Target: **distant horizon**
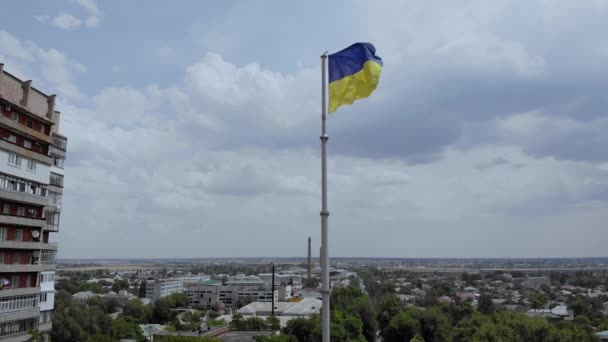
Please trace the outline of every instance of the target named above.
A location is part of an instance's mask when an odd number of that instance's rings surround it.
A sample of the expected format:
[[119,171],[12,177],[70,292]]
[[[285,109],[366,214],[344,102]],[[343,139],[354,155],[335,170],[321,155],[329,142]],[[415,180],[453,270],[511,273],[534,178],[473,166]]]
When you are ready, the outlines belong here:
[[[500,257],[355,257],[333,256],[329,259],[342,259],[365,260],[369,259],[384,260],[569,260],[592,259],[608,259],[608,256],[586,257]],[[84,260],[97,261],[112,260],[119,261],[142,260],[217,260],[221,259],[224,260],[229,259],[233,260],[250,259],[299,259],[306,260],[307,257],[294,256],[292,257],[259,257],[251,256],[249,257],[161,257],[147,258],[143,257],[127,258],[59,258],[55,260],[60,261]],[[314,260],[319,260],[318,256],[311,258]]]

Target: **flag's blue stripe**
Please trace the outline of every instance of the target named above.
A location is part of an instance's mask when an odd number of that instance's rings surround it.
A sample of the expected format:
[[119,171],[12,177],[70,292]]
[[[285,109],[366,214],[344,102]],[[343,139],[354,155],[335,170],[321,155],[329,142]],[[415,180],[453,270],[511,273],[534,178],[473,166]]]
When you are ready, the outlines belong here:
[[376,49],[371,43],[356,43],[336,53],[329,55],[328,65],[329,69],[329,83],[333,82],[354,74],[363,69],[364,64],[368,61],[372,61],[377,63],[382,66],[383,64],[382,59],[375,55]]

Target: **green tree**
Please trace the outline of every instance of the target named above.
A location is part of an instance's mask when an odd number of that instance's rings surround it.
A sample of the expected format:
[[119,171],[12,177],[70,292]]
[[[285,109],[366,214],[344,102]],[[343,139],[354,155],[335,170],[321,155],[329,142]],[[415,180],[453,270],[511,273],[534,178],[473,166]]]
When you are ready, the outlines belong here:
[[29,338],[28,342],[44,342],[45,340],[44,336],[40,331],[36,330],[32,330],[28,333],[30,334],[30,340]]
[[395,294],[385,299],[380,305],[378,311],[378,320],[380,331],[386,328],[393,317],[395,317],[404,307],[402,301]]
[[[309,318],[299,317],[288,321],[286,325],[282,331],[283,334],[292,336],[296,338],[298,342],[316,342],[320,336],[320,319],[319,315],[314,315]],[[314,332],[317,331],[317,334]]]
[[142,334],[138,324],[128,322],[124,319],[120,317],[112,321],[112,337],[116,339],[142,339]]
[[378,328],[377,315],[375,309],[370,300],[369,297],[364,294],[360,288],[350,287],[339,289],[333,289],[331,297],[331,310],[339,310],[345,314],[348,314],[356,316],[360,318],[362,323],[362,333],[367,341],[374,341],[375,339]]
[[411,317],[408,312],[403,311],[396,316],[392,318],[388,325],[382,330],[381,334],[383,341],[388,342],[397,342],[408,341],[420,332],[420,325],[419,321]]
[[275,316],[271,316],[266,319],[266,321],[268,329],[275,331],[280,330],[280,320]]
[[130,301],[126,304],[123,307],[121,315],[124,318],[139,324],[147,323],[151,319],[152,313],[150,306],[144,305],[139,299],[135,299]]
[[267,320],[260,317],[255,316],[253,317],[245,318],[232,321],[230,325],[231,330],[247,330],[245,331],[254,330],[267,330],[268,328]]
[[106,335],[93,335],[95,336],[91,336],[87,337],[86,342],[115,342],[115,339],[110,336]]
[[494,307],[491,296],[488,294],[484,292],[482,292],[479,298],[478,303],[478,308],[480,312],[487,315],[493,313],[495,308]]
[[421,331],[420,332],[426,342],[430,342],[447,341],[451,339],[451,333],[452,333],[448,318],[438,307],[432,307],[422,310],[413,308],[408,310],[410,315],[419,322]]
[[529,300],[533,309],[538,309],[543,308],[546,303],[547,303],[549,299],[547,295],[543,292],[535,292],[529,299]]
[[410,342],[425,342],[424,338],[420,335],[418,334],[413,337],[413,338],[408,341]]

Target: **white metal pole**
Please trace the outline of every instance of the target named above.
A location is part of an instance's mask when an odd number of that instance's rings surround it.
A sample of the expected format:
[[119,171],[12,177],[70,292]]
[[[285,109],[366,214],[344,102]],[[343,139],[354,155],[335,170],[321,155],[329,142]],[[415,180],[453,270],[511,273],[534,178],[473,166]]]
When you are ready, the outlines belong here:
[[322,114],[321,112],[322,126],[321,142],[322,176],[321,182],[322,188],[322,207],[321,214],[322,256],[321,260],[322,272],[322,342],[330,342],[330,290],[329,267],[328,229],[328,219],[329,213],[327,203],[327,153],[326,148],[328,137],[326,130],[326,119],[328,111],[328,74],[327,76],[328,56],[326,52],[321,56],[322,68]]

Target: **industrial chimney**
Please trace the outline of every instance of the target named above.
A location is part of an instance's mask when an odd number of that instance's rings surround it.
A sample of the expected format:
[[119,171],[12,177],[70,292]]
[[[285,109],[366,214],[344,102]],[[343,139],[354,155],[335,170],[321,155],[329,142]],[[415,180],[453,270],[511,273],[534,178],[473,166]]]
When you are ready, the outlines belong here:
[[312,258],[311,241],[311,237],[308,237],[308,262],[307,277],[308,281],[306,282],[310,283],[311,278],[312,274]]

